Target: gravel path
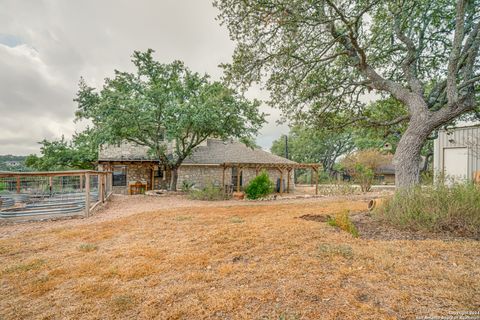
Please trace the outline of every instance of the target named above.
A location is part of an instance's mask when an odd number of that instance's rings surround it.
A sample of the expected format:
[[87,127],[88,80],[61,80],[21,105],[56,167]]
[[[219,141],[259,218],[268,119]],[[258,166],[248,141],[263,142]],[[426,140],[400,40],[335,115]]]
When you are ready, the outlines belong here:
[[160,197],[139,195],[131,196],[113,195],[105,204],[94,211],[93,215],[87,218],[79,217],[62,218],[51,220],[20,222],[13,223],[9,221],[0,224],[0,239],[4,239],[20,233],[43,230],[62,227],[72,227],[80,225],[86,225],[102,221],[109,221],[139,213],[144,212],[168,210],[181,208],[202,207],[220,207],[243,206],[263,206],[275,204],[279,204],[304,202],[325,202],[351,200],[367,200],[378,197],[385,196],[385,193],[372,192],[365,195],[333,196],[327,196],[316,198],[280,199],[269,201],[237,201],[233,200],[217,201],[208,201],[192,200],[184,196],[176,196]]

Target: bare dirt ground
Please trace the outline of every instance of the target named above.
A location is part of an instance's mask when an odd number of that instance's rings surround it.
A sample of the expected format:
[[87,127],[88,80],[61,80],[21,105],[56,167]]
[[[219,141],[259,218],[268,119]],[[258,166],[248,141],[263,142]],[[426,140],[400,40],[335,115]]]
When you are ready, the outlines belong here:
[[133,197],[116,197],[91,218],[0,226],[0,319],[332,319],[413,319],[426,316],[448,316],[453,312],[480,311],[480,242],[470,240],[390,240],[370,238],[355,238],[322,222],[299,219],[305,215],[328,215],[347,209],[353,213],[365,211],[367,199],[362,196],[256,202],[213,202],[191,201],[181,197],[160,198],[137,196]]

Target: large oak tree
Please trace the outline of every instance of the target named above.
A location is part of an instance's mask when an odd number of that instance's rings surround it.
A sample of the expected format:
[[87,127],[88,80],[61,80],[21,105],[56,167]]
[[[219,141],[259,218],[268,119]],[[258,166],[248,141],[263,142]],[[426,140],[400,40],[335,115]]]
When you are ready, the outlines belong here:
[[[479,92],[480,0],[320,0],[242,0],[217,0],[213,3],[220,11],[219,19],[228,27],[232,38],[237,44],[232,64],[225,66],[227,79],[246,88],[253,82],[261,82],[266,78],[266,87],[271,93],[270,103],[282,109],[285,115],[296,121],[315,121],[317,125],[343,115],[346,122],[362,121],[379,126],[387,126],[405,122],[407,126],[398,144],[394,160],[396,165],[397,186],[404,187],[418,183],[420,154],[426,140],[432,132],[462,115],[478,112]],[[377,121],[364,114],[365,98],[369,93],[386,98],[390,96],[404,104],[407,113],[388,121]]]
[[103,142],[116,143],[124,140],[149,147],[151,153],[164,165],[172,171],[171,189],[176,191],[176,186],[179,166],[194,150],[199,145],[208,138],[213,137],[222,139],[235,138],[245,141],[251,141],[264,122],[264,114],[259,113],[259,101],[250,101],[219,82],[212,82],[207,75],[203,75],[190,71],[180,60],[169,64],[163,64],[153,59],[153,49],[145,52],[134,52],[132,61],[137,69],[135,73],[116,71],[113,78],[105,80],[104,86],[98,91],[81,81],[76,100],[78,105],[77,117],[91,120],[97,133]]

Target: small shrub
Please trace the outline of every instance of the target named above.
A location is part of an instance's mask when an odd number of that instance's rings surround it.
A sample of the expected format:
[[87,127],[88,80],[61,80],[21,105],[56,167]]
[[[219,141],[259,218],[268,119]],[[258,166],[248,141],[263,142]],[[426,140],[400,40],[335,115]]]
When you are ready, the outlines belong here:
[[391,162],[392,158],[392,154],[386,154],[374,149],[367,149],[365,150],[361,150],[348,155],[342,160],[341,165],[346,171],[349,174],[353,177],[354,181],[361,186],[362,192],[369,192],[375,176],[375,172],[382,166]]
[[373,183],[374,177],[374,171],[370,168],[369,168],[364,165],[360,164],[356,164],[355,169],[354,180],[360,185],[362,193],[363,192],[369,192]]
[[410,189],[397,191],[393,197],[386,200],[383,206],[376,209],[375,211],[377,218],[384,220],[397,226],[418,231],[443,232],[447,232],[461,236],[480,237],[480,187],[470,183],[468,184],[455,184],[451,187],[440,184],[430,187],[424,187],[418,186]]
[[183,180],[181,188],[181,191],[186,192],[190,192],[194,186],[194,183],[184,180]]
[[191,199],[195,200],[199,200],[214,201],[223,200],[227,199],[227,195],[223,192],[222,188],[216,186],[212,184],[207,184],[203,189],[197,190],[191,190],[189,195]]
[[259,175],[252,180],[250,182],[245,189],[245,193],[248,199],[258,199],[266,196],[270,194],[274,191],[274,183],[270,179],[266,171],[262,171]]
[[82,244],[77,248],[81,251],[86,252],[96,251],[98,248],[98,246],[94,244],[91,244],[87,243],[86,244]]
[[327,222],[330,226],[337,227],[351,234],[355,237],[356,237],[360,236],[357,229],[351,220],[349,214],[349,210],[345,210],[337,214],[330,218]]

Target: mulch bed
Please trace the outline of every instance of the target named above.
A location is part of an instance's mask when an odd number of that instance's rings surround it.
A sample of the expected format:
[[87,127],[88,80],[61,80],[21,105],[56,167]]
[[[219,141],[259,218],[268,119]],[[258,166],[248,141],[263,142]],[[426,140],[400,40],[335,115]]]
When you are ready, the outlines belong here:
[[[359,238],[363,239],[380,240],[442,240],[447,241],[464,240],[469,237],[461,237],[443,233],[434,233],[422,231],[402,230],[381,221],[377,220],[372,217],[370,212],[351,213],[350,218],[356,227],[359,233]],[[330,217],[329,215],[322,215],[309,214],[298,217],[298,218],[310,221],[321,222],[326,223]]]

